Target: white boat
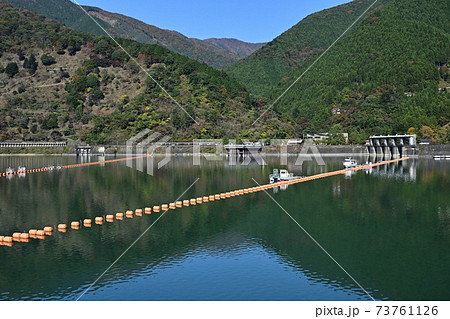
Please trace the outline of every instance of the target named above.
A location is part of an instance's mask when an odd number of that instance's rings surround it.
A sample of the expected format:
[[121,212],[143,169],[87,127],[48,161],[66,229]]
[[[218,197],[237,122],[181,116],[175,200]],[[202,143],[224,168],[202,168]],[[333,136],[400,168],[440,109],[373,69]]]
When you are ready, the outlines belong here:
[[288,170],[283,169],[279,170],[277,169],[273,169],[273,174],[270,174],[269,177],[269,182],[271,183],[275,183],[275,182],[291,180],[301,178],[298,176],[294,176],[294,174],[293,173],[289,173]]
[[450,155],[436,155],[432,157],[435,159],[433,160],[450,160]]
[[357,161],[353,159],[350,157],[348,158],[346,158],[343,163],[344,167],[347,168],[356,167],[357,165]]

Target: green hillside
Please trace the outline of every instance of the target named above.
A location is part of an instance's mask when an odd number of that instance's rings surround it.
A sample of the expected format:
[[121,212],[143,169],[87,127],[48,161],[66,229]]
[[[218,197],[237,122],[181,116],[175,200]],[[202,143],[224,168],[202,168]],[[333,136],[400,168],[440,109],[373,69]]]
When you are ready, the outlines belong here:
[[[26,9],[41,15],[61,22],[71,28],[99,35],[105,34],[92,19],[81,11],[75,4],[67,0],[1,0],[0,2],[8,3],[18,8]],[[109,25],[99,20],[96,20],[106,29]]]
[[[263,47],[252,54],[248,57],[237,62],[225,70],[240,82],[246,84],[247,88],[253,93],[259,95],[263,94],[274,87],[294,69],[300,67],[311,57],[317,56],[327,48],[373,3],[373,0],[358,0],[312,14],[307,17]],[[371,9],[375,10],[390,0],[379,0],[377,4]],[[356,26],[348,32],[350,33],[358,26]]]
[[[449,138],[448,123],[450,119],[450,96],[446,87],[450,87],[449,71],[450,41],[450,9],[448,0],[393,0],[382,8],[368,16],[353,33],[336,44],[275,106],[275,111],[282,113],[288,119],[297,124],[299,130],[317,131],[329,129],[330,125],[335,125],[335,130],[350,131],[356,139],[362,139],[369,134],[404,133],[410,129],[410,133],[426,126],[434,132],[432,137],[441,141]],[[268,95],[271,101],[280,95],[307,67],[314,59],[310,58],[303,66],[290,73],[288,80],[280,82],[278,87]],[[332,114],[332,108],[340,108],[341,114]]]
[[249,128],[259,112],[259,104],[251,100],[249,94],[242,85],[222,72],[156,45],[143,44],[130,40],[118,38],[119,43],[136,58],[139,62],[200,125],[195,123],[110,39],[104,36],[96,36],[67,28],[59,23],[23,10],[19,10],[5,4],[0,4],[0,140],[80,140],[92,143],[110,143],[123,142],[131,136],[146,128],[172,136],[174,140],[188,140],[193,138],[250,137],[264,132],[270,137],[276,137],[280,128],[285,127],[284,132],[289,132],[289,126],[276,120],[267,125],[263,124]]

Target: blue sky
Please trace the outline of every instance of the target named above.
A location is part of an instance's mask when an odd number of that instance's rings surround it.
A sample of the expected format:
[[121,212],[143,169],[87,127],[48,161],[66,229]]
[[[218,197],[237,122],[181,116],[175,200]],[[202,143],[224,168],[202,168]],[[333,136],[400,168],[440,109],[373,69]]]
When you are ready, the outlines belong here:
[[351,0],[282,0],[278,1],[258,0],[227,0],[223,1],[209,0],[184,1],[180,0],[150,0],[146,1],[128,0],[77,0],[80,4],[96,6],[108,11],[124,14],[164,29],[176,30],[187,36],[202,39],[213,37],[221,38],[225,37],[236,38],[249,42],[266,42],[271,40],[294,25],[309,14],[350,1]]

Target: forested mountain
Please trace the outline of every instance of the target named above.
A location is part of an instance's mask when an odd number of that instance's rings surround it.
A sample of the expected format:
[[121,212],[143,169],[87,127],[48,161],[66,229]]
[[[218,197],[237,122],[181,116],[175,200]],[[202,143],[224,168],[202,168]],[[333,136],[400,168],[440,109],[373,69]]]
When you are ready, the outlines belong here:
[[[82,12],[75,4],[68,0],[0,0],[0,2],[8,3],[18,8],[22,8],[61,22],[71,28],[88,32],[98,35],[103,35],[104,33],[92,19]],[[96,20],[105,28],[109,26],[100,20]]]
[[[124,15],[109,12],[96,7],[84,6],[85,10],[91,15],[96,17],[97,21],[111,34],[118,37],[126,38],[149,44],[157,44],[165,47],[173,51],[220,69],[224,68],[232,64],[244,56],[246,56],[260,47],[259,44],[248,43],[233,39],[230,39],[234,45],[227,45],[228,41],[211,42],[187,37],[180,33],[175,31],[161,29]],[[0,0],[0,2],[8,3],[16,7],[26,9],[61,22],[67,26],[82,31],[90,32],[100,36],[105,33],[75,4],[67,0]]]
[[[332,132],[330,142],[340,143],[341,132],[350,132],[350,142],[362,143],[370,134],[415,133],[438,142],[450,142],[450,60],[450,0],[382,0],[343,38],[320,59],[266,114],[262,112],[305,71],[323,50],[339,36],[370,3],[361,0],[310,16],[242,62],[244,73],[254,70],[254,76],[243,77],[242,83],[260,91],[262,98],[254,100],[243,85],[226,74],[157,45],[144,44],[128,39],[117,39],[175,99],[200,125],[196,124],[168,97],[108,38],[69,29],[62,24],[0,3],[0,140],[49,140],[80,139],[92,143],[122,142],[140,130],[148,128],[170,135],[177,140],[188,140],[194,138],[239,138],[260,139],[297,137],[310,132]],[[271,62],[280,73],[275,77],[263,67]],[[306,42],[315,44],[309,48],[311,52],[303,51]],[[251,125],[261,114],[265,114],[255,125]],[[271,88],[265,81],[278,83]],[[280,43],[284,43],[289,50],[285,51]]]
[[[274,87],[293,70],[303,65],[311,57],[317,56],[325,50],[371,5],[375,0],[356,0],[348,3],[309,15],[294,26],[246,58],[239,61],[227,68],[227,72],[241,82],[245,84],[252,93],[261,95]],[[391,0],[379,0],[372,10],[376,10]],[[348,33],[352,32],[356,29],[355,25]]]
[[243,86],[225,73],[157,45],[142,44],[132,40],[117,38],[118,42],[139,62],[195,120],[198,125],[177,106],[110,38],[77,31],[68,28],[58,22],[37,15],[29,11],[16,9],[6,4],[0,4],[0,140],[81,140],[90,143],[109,143],[122,142],[146,128],[172,136],[174,140],[189,140],[195,138],[250,137],[257,138],[264,134],[268,137],[276,137],[280,128],[293,134],[292,127],[273,118],[269,124],[250,125],[258,116],[261,106],[260,101],[252,101],[249,94]]
[[[379,134],[416,132],[422,128],[421,136],[429,137],[438,141],[449,140],[450,96],[449,58],[450,54],[450,0],[392,0],[365,18],[351,34],[340,41],[299,80],[275,106],[275,111],[283,114],[286,119],[307,130],[316,131],[324,131],[334,124],[334,130],[350,131],[353,140],[362,140],[370,134]],[[268,101],[274,101],[314,61],[315,57],[311,57],[300,67],[290,72],[268,96]]]

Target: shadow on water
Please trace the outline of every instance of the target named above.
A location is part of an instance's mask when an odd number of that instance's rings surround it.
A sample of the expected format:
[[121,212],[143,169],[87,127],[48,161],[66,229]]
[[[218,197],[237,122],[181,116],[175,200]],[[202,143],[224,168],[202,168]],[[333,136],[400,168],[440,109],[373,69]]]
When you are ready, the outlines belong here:
[[[302,231],[266,194],[261,192],[224,200],[169,211],[148,232],[83,298],[98,300],[211,300],[352,300],[368,298]],[[450,234],[449,163],[429,160],[411,160],[407,162],[360,172],[347,178],[341,176],[293,185],[272,195],[345,269],[377,299],[410,300],[444,300],[449,298]],[[222,161],[202,161],[202,166],[193,166],[191,158],[175,158],[152,176],[127,167],[124,163],[79,168],[28,175],[24,178],[0,179],[0,234],[7,234],[44,226],[173,201],[196,179],[201,178],[183,198],[191,198],[254,185],[252,178],[264,184],[273,168],[279,167],[276,158],[267,158],[268,165],[231,166]],[[0,246],[0,300],[53,299],[76,299],[159,215],[153,214],[76,231],[71,230],[28,243],[16,243],[11,247]],[[26,163],[27,167],[74,163],[77,158],[31,157],[0,158],[0,168]],[[290,158],[287,168],[297,175],[309,175],[341,168],[342,159],[329,158],[325,168],[306,161],[302,167],[294,166]]]

